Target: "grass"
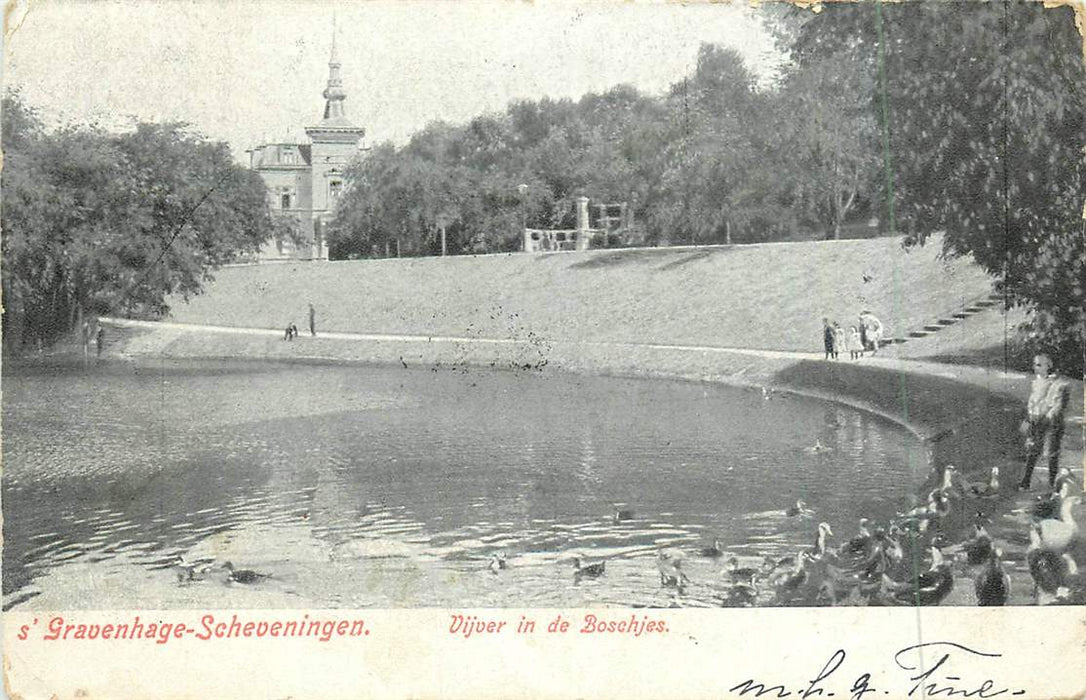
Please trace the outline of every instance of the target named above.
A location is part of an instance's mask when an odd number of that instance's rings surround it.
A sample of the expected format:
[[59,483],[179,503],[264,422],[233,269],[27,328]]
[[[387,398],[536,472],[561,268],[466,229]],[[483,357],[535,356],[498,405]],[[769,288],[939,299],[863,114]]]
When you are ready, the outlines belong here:
[[318,330],[503,338],[648,342],[821,352],[821,318],[830,317],[848,328],[865,307],[881,317],[890,335],[901,335],[958,310],[991,293],[990,277],[969,260],[941,260],[938,238],[925,247],[905,252],[897,239],[877,239],[720,247],[590,251],[575,253],[369,260],[326,263],[273,264],[222,269],[204,293],[187,303],[174,299],[170,320],[218,325],[281,328],[293,321],[306,332],[309,301],[316,307]]

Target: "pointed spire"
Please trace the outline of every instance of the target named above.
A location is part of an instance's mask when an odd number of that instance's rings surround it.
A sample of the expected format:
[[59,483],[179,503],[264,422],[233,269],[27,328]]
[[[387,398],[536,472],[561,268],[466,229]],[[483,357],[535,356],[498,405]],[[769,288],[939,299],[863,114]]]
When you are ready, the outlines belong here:
[[335,15],[333,15],[332,45],[329,63],[329,79],[323,94],[326,100],[324,115],[325,120],[338,118],[345,119],[344,102],[346,95],[340,75],[340,65],[336,45],[336,38]]
[[330,61],[330,65],[340,65],[336,45],[336,17],[334,9],[333,11],[332,43]]

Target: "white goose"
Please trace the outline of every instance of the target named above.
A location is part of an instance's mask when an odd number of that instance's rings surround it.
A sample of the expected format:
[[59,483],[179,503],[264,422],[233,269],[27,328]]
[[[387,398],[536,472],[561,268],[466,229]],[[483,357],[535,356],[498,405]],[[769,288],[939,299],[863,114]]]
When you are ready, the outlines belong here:
[[1048,519],[1042,520],[1036,525],[1040,537],[1039,548],[1059,554],[1068,550],[1078,537],[1078,526],[1072,515],[1073,508],[1082,499],[1081,495],[1064,498],[1060,508],[1059,519]]
[[826,554],[827,550],[826,544],[828,537],[832,537],[833,533],[829,524],[825,522],[821,522],[818,526],[814,546],[813,556],[819,558]]

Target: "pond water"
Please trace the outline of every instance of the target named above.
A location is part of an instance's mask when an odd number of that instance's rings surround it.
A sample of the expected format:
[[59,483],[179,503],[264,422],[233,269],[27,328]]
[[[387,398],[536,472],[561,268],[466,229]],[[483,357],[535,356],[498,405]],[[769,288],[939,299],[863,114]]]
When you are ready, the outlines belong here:
[[[3,368],[3,592],[5,608],[380,607],[558,607],[719,604],[729,582],[721,573],[732,554],[744,561],[793,553],[811,542],[819,520],[848,538],[861,515],[886,520],[915,492],[929,472],[924,446],[900,427],[871,415],[817,400],[697,383],[591,377],[555,373],[143,360],[83,366],[59,363]],[[685,555],[683,567],[692,582],[681,592],[661,586],[655,562],[659,547]],[[227,561],[271,576],[255,585],[227,584],[221,565]],[[177,556],[215,567],[197,581],[178,583]],[[591,561],[606,559],[606,573],[597,579],[574,577],[574,554]],[[816,514],[789,518],[783,510],[802,497]],[[717,560],[698,555],[716,538],[727,553]],[[505,552],[507,568],[494,572],[488,564],[495,552]]]

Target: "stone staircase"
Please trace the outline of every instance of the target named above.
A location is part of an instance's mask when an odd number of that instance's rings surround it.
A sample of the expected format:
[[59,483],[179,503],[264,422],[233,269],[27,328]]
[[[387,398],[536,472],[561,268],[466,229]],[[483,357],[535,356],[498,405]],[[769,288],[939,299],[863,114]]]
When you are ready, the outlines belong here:
[[881,347],[903,344],[911,340],[930,336],[944,329],[952,326],[974,315],[1003,303],[1005,297],[996,293],[992,293],[967,305],[957,312],[936,320],[932,323],[906,333],[902,336],[886,339],[881,342]]

